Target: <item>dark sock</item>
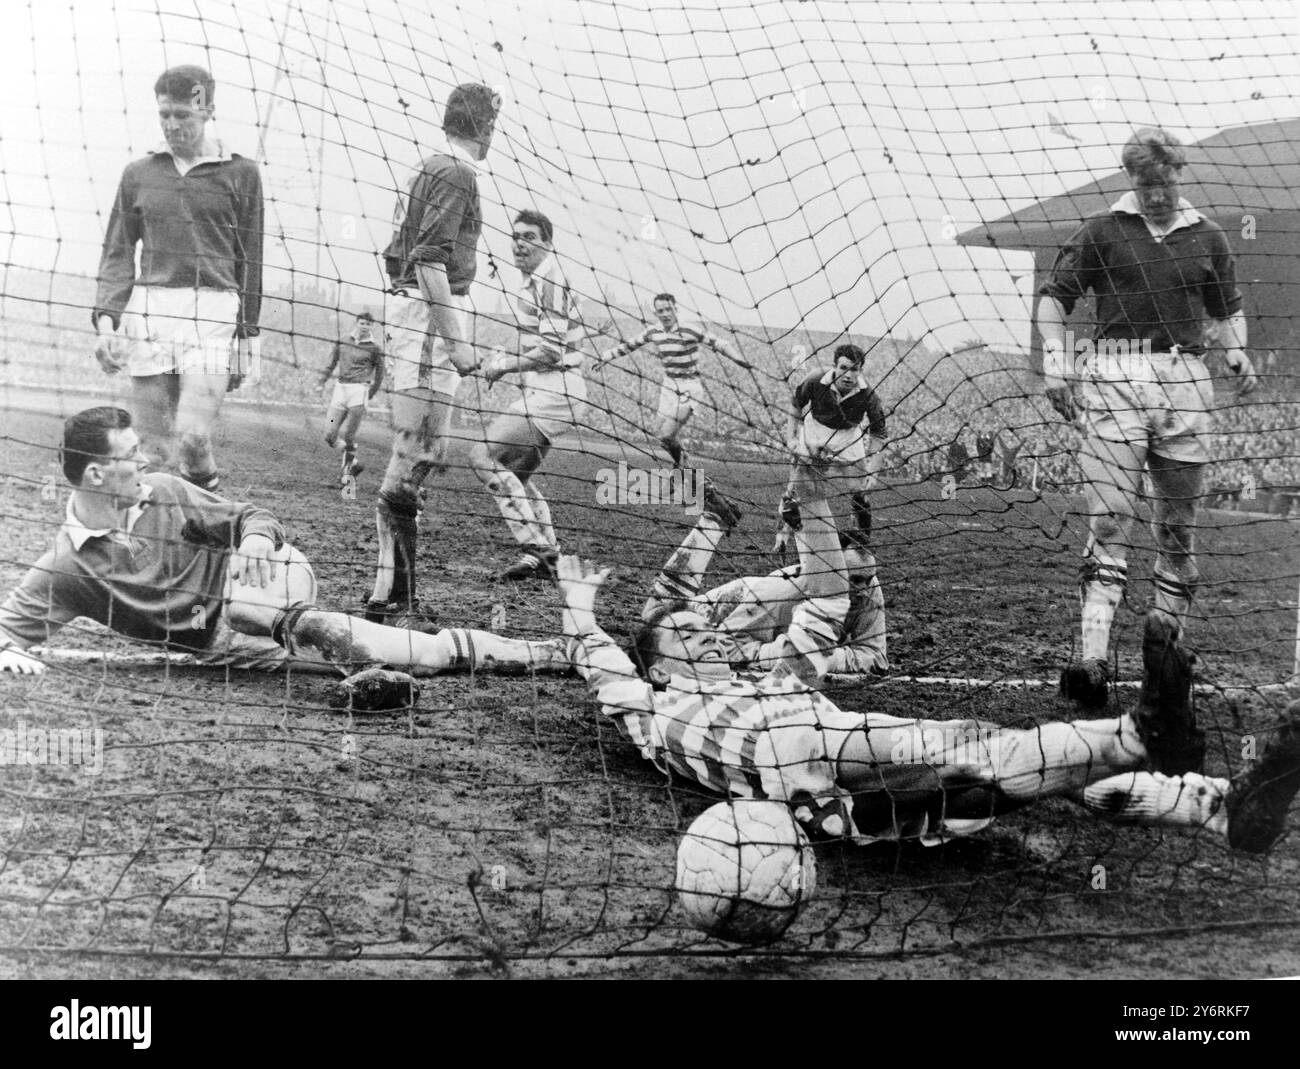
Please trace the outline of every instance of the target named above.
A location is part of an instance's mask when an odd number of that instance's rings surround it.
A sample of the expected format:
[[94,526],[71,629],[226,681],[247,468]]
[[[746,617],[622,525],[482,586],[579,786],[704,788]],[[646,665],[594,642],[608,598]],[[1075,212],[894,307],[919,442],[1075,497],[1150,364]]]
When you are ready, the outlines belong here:
[[852,494],[852,507],[858,531],[864,536],[869,537],[872,530],[872,512],[870,502],[865,493],[859,491]]
[[376,509],[376,519],[381,559],[391,554],[393,565],[392,585],[386,593],[380,589],[381,578],[377,578],[373,601],[394,602],[403,607],[409,607],[416,589],[415,570],[417,538],[416,502],[413,496],[381,492]]

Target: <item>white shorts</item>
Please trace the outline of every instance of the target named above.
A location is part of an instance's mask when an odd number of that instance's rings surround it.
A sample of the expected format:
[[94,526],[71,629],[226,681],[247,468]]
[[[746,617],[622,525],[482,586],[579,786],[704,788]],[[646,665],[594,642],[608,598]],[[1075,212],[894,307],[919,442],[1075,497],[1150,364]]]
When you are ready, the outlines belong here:
[[703,381],[699,377],[679,378],[666,376],[661,386],[657,414],[659,418],[679,422],[685,421],[697,406],[702,404],[705,394]]
[[585,379],[578,370],[564,372],[531,373],[525,377],[522,394],[508,409],[510,413],[524,416],[550,442],[585,422],[587,396]]
[[232,346],[239,307],[239,294],[231,291],[153,287],[136,285],[120,320],[121,331],[128,342],[127,372],[132,376],[148,376],[164,374],[201,374],[226,375],[230,373]]
[[[1116,356],[1093,353],[1084,362],[1081,393],[1086,405],[1082,418],[1090,437],[1106,442],[1123,442],[1169,459],[1204,464],[1210,460],[1205,438],[1210,428],[1210,413],[1214,403],[1213,383],[1203,362],[1198,356],[1163,353]],[[1102,448],[1100,455],[1105,459],[1109,454]]]
[[329,409],[338,409],[367,408],[371,383],[346,383],[336,382],[329,405]]
[[[456,394],[460,378],[450,359],[450,347],[445,339],[432,333],[433,321],[431,306],[417,291],[415,296],[386,295],[385,300],[385,322],[390,337],[387,353],[392,363],[391,390],[399,392],[423,388],[450,395]],[[468,309],[468,297],[452,295],[450,313],[457,319],[461,336],[465,335],[465,314]]]
[[865,460],[868,454],[865,441],[866,434],[860,426],[842,429],[832,429],[806,416],[800,431],[801,443],[814,464],[822,463],[833,464],[858,464]]

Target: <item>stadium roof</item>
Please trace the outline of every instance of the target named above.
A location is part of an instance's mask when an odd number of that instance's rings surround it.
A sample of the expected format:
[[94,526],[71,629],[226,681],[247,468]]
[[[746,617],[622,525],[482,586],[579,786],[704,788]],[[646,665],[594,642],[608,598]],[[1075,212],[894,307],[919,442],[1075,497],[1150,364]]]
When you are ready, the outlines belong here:
[[[1229,230],[1240,229],[1243,213],[1300,213],[1300,117],[1279,122],[1229,128],[1187,147],[1188,163],[1182,194],[1196,207]],[[1083,218],[1105,208],[1130,187],[1125,173],[1120,169],[1105,177],[961,233],[957,243],[1030,251],[1046,247],[1059,247]],[[1285,228],[1300,227],[1294,219]]]

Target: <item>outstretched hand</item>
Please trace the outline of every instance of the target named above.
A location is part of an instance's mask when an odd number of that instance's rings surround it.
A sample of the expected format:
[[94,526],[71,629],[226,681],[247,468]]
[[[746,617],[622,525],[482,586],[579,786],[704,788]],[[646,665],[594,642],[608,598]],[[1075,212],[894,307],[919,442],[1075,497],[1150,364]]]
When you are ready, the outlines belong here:
[[593,611],[597,592],[612,573],[609,567],[600,567],[573,554],[559,556],[556,565],[557,583],[568,609]]

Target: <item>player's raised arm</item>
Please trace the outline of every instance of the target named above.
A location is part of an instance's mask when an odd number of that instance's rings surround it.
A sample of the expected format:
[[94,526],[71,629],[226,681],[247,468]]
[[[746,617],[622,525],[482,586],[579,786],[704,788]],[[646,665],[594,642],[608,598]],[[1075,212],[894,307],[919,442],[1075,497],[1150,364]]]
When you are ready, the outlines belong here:
[[609,362],[630,354],[650,343],[654,327],[647,327],[634,337],[623,341],[600,354],[600,362]]
[[702,343],[727,358],[744,370],[753,370],[754,365],[747,360],[738,350],[734,344],[711,332],[705,331],[702,336]]

